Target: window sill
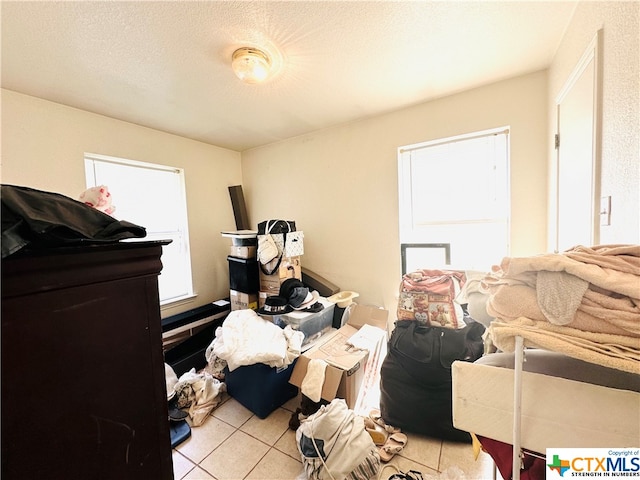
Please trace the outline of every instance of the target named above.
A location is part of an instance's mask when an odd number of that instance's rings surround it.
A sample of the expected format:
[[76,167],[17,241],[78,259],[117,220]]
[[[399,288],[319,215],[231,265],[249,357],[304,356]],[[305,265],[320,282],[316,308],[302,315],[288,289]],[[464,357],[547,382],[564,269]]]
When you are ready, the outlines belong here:
[[180,297],[174,298],[161,302],[160,303],[161,310],[163,310],[181,306],[192,302],[196,297],[197,299],[197,294],[193,294],[185,295]]

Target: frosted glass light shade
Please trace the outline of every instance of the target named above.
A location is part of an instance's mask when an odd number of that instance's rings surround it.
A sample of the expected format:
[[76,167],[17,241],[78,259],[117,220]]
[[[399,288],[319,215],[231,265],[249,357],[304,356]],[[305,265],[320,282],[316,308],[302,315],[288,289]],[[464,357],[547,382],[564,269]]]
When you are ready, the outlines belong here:
[[265,80],[269,76],[271,64],[269,57],[263,52],[255,48],[243,47],[235,51],[232,56],[232,68],[237,77],[246,83],[251,84],[259,83]]

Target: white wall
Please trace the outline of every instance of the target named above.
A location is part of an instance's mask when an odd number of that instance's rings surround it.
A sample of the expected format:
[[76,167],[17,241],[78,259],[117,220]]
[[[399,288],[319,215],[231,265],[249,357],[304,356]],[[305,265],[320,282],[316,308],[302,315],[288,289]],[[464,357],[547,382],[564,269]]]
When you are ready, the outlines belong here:
[[[360,292],[359,303],[384,306],[393,312],[396,308],[395,296],[401,276],[398,217],[397,148],[404,145],[503,126],[511,127],[512,255],[538,254],[546,248],[547,151],[547,72],[537,72],[387,114],[339,126],[244,152],[242,156],[243,188],[252,224],[271,218],[295,220],[299,229],[305,231],[305,253],[302,264],[347,290]],[[452,184],[451,195],[465,195]],[[445,200],[433,208],[447,208]]]
[[26,185],[75,197],[84,189],[83,155],[85,151],[183,167],[186,171],[194,281],[198,299],[162,312],[165,317],[228,295],[227,240],[220,236],[220,230],[235,228],[227,187],[242,183],[252,224],[275,217],[295,220],[306,235],[303,264],[344,288],[361,292],[360,303],[380,305],[395,311],[395,297],[400,277],[400,256],[398,238],[397,148],[404,145],[506,125],[511,126],[512,255],[531,255],[547,250],[547,199],[548,165],[553,154],[550,140],[555,129],[553,102],[568,75],[599,28],[604,30],[602,194],[613,196],[611,227],[602,227],[601,243],[640,243],[640,87],[639,2],[580,2],[549,70],[526,75],[387,114],[328,129],[256,149],[238,153],[8,91],[2,89],[2,182]]
[[[76,199],[85,190],[84,153],[89,152],[184,168],[186,184],[194,287],[198,297],[189,302],[162,310],[163,317],[228,296],[228,268],[227,259],[229,240],[221,237],[221,230],[236,228],[227,186],[241,184],[240,153],[102,116],[2,89],[2,162],[1,183],[20,185],[63,194]],[[140,185],[140,195],[144,195],[144,186]],[[117,197],[113,201],[117,208]]]
[[[629,243],[640,244],[640,1],[627,2],[580,2],[577,8],[549,70],[549,114],[550,138],[556,130],[555,101],[567,79],[600,28],[603,34],[602,57],[603,63],[602,98],[602,165],[601,196],[612,196],[611,226],[600,226],[600,244]],[[551,146],[549,152],[551,175],[553,170],[555,154]],[[549,216],[553,220],[553,210]]]

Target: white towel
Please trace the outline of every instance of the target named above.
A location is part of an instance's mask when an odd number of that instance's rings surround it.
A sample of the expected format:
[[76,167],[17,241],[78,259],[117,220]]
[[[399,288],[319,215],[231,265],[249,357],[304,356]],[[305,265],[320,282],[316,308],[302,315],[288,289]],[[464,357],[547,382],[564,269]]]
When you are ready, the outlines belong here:
[[536,287],[538,305],[548,321],[556,325],[566,325],[573,322],[577,311],[589,286],[589,282],[571,274],[560,271],[546,271],[542,270],[538,272]]
[[301,385],[301,390],[304,395],[308,397],[314,402],[319,402],[321,398],[321,394],[323,386],[327,364],[323,359],[311,359],[307,366],[307,371]]

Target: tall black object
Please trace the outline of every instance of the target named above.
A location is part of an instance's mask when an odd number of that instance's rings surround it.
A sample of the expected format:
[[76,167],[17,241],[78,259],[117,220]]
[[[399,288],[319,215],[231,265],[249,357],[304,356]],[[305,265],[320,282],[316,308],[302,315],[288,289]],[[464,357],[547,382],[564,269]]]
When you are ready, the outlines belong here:
[[241,185],[237,185],[228,187],[236,224],[237,230],[251,230],[249,221]]

